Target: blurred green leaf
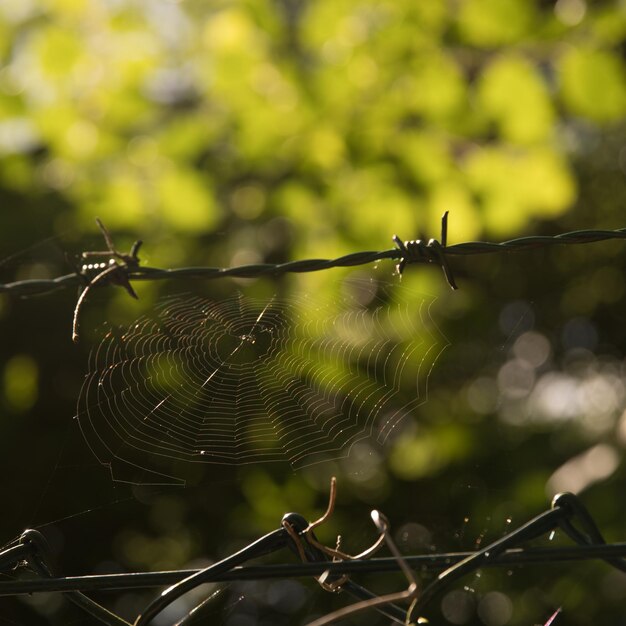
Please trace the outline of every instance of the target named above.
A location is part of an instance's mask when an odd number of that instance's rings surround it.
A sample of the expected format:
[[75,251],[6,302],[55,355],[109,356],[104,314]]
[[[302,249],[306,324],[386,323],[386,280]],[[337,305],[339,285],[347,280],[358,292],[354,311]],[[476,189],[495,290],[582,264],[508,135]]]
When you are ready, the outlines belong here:
[[17,412],[23,412],[28,410],[34,405],[38,398],[38,389],[39,377],[38,366],[36,362],[31,356],[21,354],[13,357],[5,364],[3,375],[3,395],[10,408]]
[[472,153],[466,161],[465,167],[471,189],[480,198],[484,213],[485,225],[496,234],[507,235],[520,230],[529,217],[537,215],[557,215],[567,210],[575,197],[575,183],[566,164],[560,156],[549,148],[516,149],[500,148],[486,148]]
[[38,31],[32,45],[34,54],[43,72],[46,77],[59,79],[71,73],[75,68],[81,56],[81,44],[75,32],[54,25],[50,25]]
[[481,76],[478,88],[478,104],[482,112],[497,125],[503,140],[517,143],[526,144],[549,140],[554,128],[554,111],[547,88],[533,64],[520,56],[503,55],[487,66]]
[[458,15],[458,25],[461,35],[465,41],[476,46],[488,48],[511,43],[518,41],[531,32],[535,19],[535,4],[526,0],[460,0]]
[[626,108],[626,69],[622,59],[612,52],[586,47],[577,48],[569,47],[561,57],[559,63],[561,91],[564,102],[573,114],[582,116],[598,122],[610,122],[624,119]]
[[404,87],[406,102],[410,111],[414,111],[433,121],[449,118],[459,113],[466,104],[466,85],[459,67],[453,58],[439,52],[433,52],[421,55],[412,69],[411,75]]
[[390,466],[395,475],[405,480],[414,480],[438,472],[450,463],[457,462],[465,457],[470,451],[472,447],[472,442],[468,432],[457,426],[449,425],[428,433],[421,432],[412,437],[401,437],[391,451]]
[[219,216],[217,207],[214,201],[209,181],[206,176],[203,180],[196,172],[172,168],[162,174],[157,181],[157,189],[160,202],[160,213],[167,224],[177,230],[193,232],[206,229],[217,222]]

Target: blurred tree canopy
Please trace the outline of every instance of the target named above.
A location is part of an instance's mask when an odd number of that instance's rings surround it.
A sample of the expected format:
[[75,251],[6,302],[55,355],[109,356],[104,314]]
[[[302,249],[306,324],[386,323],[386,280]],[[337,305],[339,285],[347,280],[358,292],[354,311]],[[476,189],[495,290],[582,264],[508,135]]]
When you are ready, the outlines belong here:
[[[94,217],[98,215],[123,245],[142,237],[147,264],[158,267],[278,262],[389,248],[394,232],[404,239],[438,237],[442,213],[450,211],[449,243],[596,228],[625,228],[626,172],[626,5],[620,0],[314,0],[4,0],[0,5],[0,242],[1,282],[68,272],[63,254],[48,253],[55,245],[70,253],[96,247]],[[72,298],[58,293],[45,300],[0,299],[0,451],[11,482],[1,488],[8,514],[0,525],[6,541],[31,524],[51,534],[66,573],[186,566],[195,558],[219,558],[276,525],[285,511],[296,509],[313,516],[323,509],[328,475],[338,473],[341,505],[326,539],[350,524],[354,542],[371,536],[366,510],[375,505],[390,517],[403,552],[466,549],[503,533],[547,507],[553,487],[581,491],[608,538],[623,541],[626,512],[621,504],[626,477],[621,461],[626,440],[624,247],[617,243],[452,261],[462,289],[452,295],[434,268],[407,268],[403,284],[436,298],[432,314],[451,344],[429,381],[429,400],[387,448],[360,446],[345,461],[297,474],[270,465],[211,470],[186,491],[153,491],[114,485],[84,448],[71,419],[98,323],[125,323],[153,305],[162,287],[142,282],[137,305],[115,291],[96,294],[83,315],[84,343],[76,349],[69,340]],[[562,624],[626,623],[626,579],[597,564],[485,573],[432,603],[432,623],[504,625],[544,623],[562,605]],[[235,626],[305,623],[323,610],[317,589],[292,582],[231,588],[215,601],[215,622]],[[7,624],[87,623],[60,599],[6,603]],[[270,284],[235,283],[262,296],[299,290],[330,295],[341,290],[345,273],[331,271]],[[117,598],[115,608],[131,618],[151,594]],[[405,584],[399,578],[370,579],[381,593]],[[87,548],[74,541],[89,534],[103,539]],[[207,289],[218,299],[231,287],[214,284]],[[353,623],[386,623],[371,614]],[[376,270],[392,278],[392,264]],[[329,611],[339,601],[323,598]],[[197,281],[179,286],[196,291]]]
[[558,217],[574,204],[577,186],[570,159],[585,133],[596,133],[623,120],[626,90],[620,46],[624,36],[624,13],[621,3],[547,2],[468,0],[454,4],[417,2],[155,2],[150,4],[61,1],[2,3],[3,65],[0,94],[2,173],[6,189],[59,194],[73,210],[63,217],[91,223],[96,213],[112,228],[136,228],[139,223],[182,234],[210,232],[237,218],[251,221],[274,214],[287,215],[296,227],[301,254],[324,247],[334,252],[359,244],[380,245],[380,227],[413,233],[417,227],[434,229],[444,208],[452,212],[451,236],[456,240],[470,239],[483,232],[500,236],[518,233],[533,218]]

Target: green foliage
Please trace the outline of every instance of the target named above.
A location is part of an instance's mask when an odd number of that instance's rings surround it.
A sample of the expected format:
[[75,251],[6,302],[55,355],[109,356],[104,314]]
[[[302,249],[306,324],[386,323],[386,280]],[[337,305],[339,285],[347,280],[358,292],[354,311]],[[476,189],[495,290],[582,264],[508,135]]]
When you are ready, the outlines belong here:
[[479,107],[491,123],[495,124],[504,141],[521,144],[544,143],[550,140],[553,129],[555,113],[549,94],[548,87],[533,64],[522,56],[502,55],[486,67],[481,76],[478,94]]
[[17,412],[23,412],[31,409],[37,400],[38,390],[38,368],[37,364],[32,357],[25,355],[16,355],[7,362],[4,368],[3,395],[7,403],[11,409]]
[[458,19],[458,26],[462,39],[466,42],[475,46],[487,48],[517,43],[523,40],[531,34],[531,30],[537,19],[535,3],[519,0],[468,0],[461,3]]
[[573,114],[579,115],[598,122],[609,122],[623,119],[626,108],[626,68],[621,57],[613,52],[588,46],[566,50],[559,62],[563,96],[564,101]]
[[[299,15],[296,28],[278,8],[262,3],[218,5],[203,14],[201,5],[166,5],[151,13],[130,4],[53,3],[5,14],[4,28],[20,34],[20,44],[5,49],[5,126],[10,130],[26,119],[34,138],[25,144],[17,136],[6,147],[2,168],[10,167],[10,158],[39,144],[46,157],[32,165],[42,172],[42,185],[66,194],[86,218],[96,211],[112,225],[129,227],[149,217],[156,227],[183,232],[214,229],[223,217],[223,198],[242,171],[259,180],[269,193],[267,207],[274,207],[280,191],[275,178],[286,172],[321,191],[321,214],[332,221],[337,212],[355,224],[357,215],[372,215],[367,203],[378,206],[383,198],[390,199],[389,215],[405,215],[396,225],[409,231],[434,222],[447,201],[458,216],[453,233],[458,238],[477,236],[479,225],[496,233],[515,231],[531,216],[554,215],[567,209],[573,200],[571,174],[554,135],[559,97],[573,114],[604,122],[619,118],[624,106],[624,77],[620,58],[595,35],[561,50],[548,39],[536,44],[530,36],[550,18],[531,3],[467,0],[455,16],[438,4],[315,2]],[[495,154],[505,154],[511,144],[537,148],[525,154],[523,168],[546,171],[545,180],[559,189],[546,201],[520,195],[507,208],[510,228],[494,215],[492,193],[475,190],[475,147],[488,139]],[[498,185],[506,188],[517,184],[516,166],[497,164]],[[372,245],[377,223],[348,234]],[[383,165],[397,166],[397,159],[407,167],[406,179],[387,174]],[[590,10],[584,21],[589,27],[606,22],[606,11],[597,16]],[[552,84],[544,70],[546,62],[559,75],[559,85]],[[352,176],[363,197],[349,191]],[[307,237],[302,218],[291,221]]]

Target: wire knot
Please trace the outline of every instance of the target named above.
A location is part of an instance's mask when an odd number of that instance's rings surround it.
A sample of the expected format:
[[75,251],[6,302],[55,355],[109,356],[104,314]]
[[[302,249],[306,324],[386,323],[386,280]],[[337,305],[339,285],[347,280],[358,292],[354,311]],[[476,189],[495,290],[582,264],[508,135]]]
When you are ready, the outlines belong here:
[[[87,283],[85,287],[80,294],[74,311],[73,330],[72,338],[74,342],[78,341],[78,323],[81,307],[87,295],[92,287],[108,283],[123,287],[129,295],[137,300],[137,296],[130,282],[129,272],[138,268],[140,261],[138,253],[143,241],[138,240],[133,245],[129,253],[122,253],[118,252],[108,231],[101,221],[96,217],[96,222],[106,242],[107,250],[103,251],[91,251],[82,253],[82,259],[86,261],[96,258],[106,258],[105,262],[85,262],[77,272]],[[93,272],[98,272],[94,277],[88,276]]]
[[[319,542],[313,530],[327,521],[333,513],[336,500],[336,478],[332,476],[330,486],[329,503],[326,511],[319,519],[300,528],[301,515],[293,514],[287,514],[282,521],[282,525],[292,540],[292,548],[299,556],[302,562],[322,562],[330,559],[334,562],[346,560],[355,560],[368,558],[379,550],[385,539],[383,531],[374,543],[367,549],[355,556],[346,553],[341,550],[341,536],[338,536],[335,548],[331,548]],[[339,592],[349,580],[349,575],[345,574],[341,576],[331,575],[328,570],[315,579],[325,591]]]
[[392,237],[400,253],[400,260],[396,267],[397,272],[401,276],[407,264],[420,262],[431,263],[435,263],[441,267],[448,283],[452,289],[458,289],[451,269],[448,263],[445,253],[447,238],[447,224],[448,212],[446,211],[442,218],[441,242],[432,238],[427,242],[424,240],[419,240],[402,241],[396,234]]

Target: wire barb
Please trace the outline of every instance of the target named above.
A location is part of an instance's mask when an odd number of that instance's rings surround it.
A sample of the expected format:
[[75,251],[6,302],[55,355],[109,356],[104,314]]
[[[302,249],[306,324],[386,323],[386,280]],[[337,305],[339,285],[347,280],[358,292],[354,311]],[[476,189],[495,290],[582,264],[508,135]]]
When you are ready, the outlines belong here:
[[407,264],[419,262],[434,263],[440,266],[449,285],[454,290],[458,289],[453,274],[446,257],[447,234],[448,218],[448,211],[446,211],[442,217],[441,236],[441,242],[432,238],[427,242],[420,240],[403,241],[395,234],[392,238],[401,254],[399,263],[395,266],[397,272],[401,277]]
[[[393,608],[395,613],[400,613],[404,611],[393,604],[400,601],[412,601],[419,593],[419,585],[412,572],[398,549],[389,532],[389,523],[386,517],[378,511],[374,510],[371,513],[372,520],[376,526],[382,538],[386,543],[399,567],[406,577],[409,584],[406,590],[379,596],[374,596],[338,610],[312,622],[307,626],[325,626],[360,612],[375,608],[381,611],[383,607]],[[424,624],[429,621],[423,618],[418,618],[417,622],[409,622],[407,612],[405,611],[401,621],[394,616],[394,621],[407,626],[414,626],[418,624]]]
[[[300,534],[293,529],[287,520],[283,519],[283,525],[293,540],[297,552],[303,562],[313,562],[318,561],[322,558],[330,558],[334,564],[339,561],[360,560],[369,558],[379,550],[385,540],[383,531],[374,543],[368,548],[357,555],[353,556],[340,550],[341,536],[337,537],[335,548],[331,548],[319,542],[313,531],[328,520],[334,511],[337,494],[337,479],[333,476],[330,483],[329,500],[325,513],[318,519],[310,523]],[[331,575],[331,571],[326,571],[316,579],[325,591],[338,592],[349,579],[347,575],[339,577]],[[312,545],[314,550],[309,549]]]
[[[130,282],[130,272],[138,268],[140,261],[138,253],[143,241],[138,240],[133,244],[129,253],[121,253],[117,251],[109,232],[100,219],[96,217],[96,222],[102,234],[108,249],[104,251],[90,251],[82,253],[81,258],[85,261],[94,258],[107,257],[109,262],[90,264],[86,263],[82,265],[79,275],[88,281],[86,285],[79,295],[74,311],[72,331],[72,340],[76,343],[79,338],[78,330],[79,324],[79,316],[84,302],[90,290],[95,286],[106,284],[113,284],[123,287],[131,297],[137,299],[138,297]],[[101,270],[92,278],[88,280],[88,274],[94,270]]]

